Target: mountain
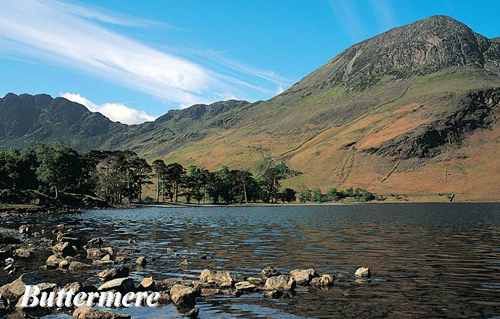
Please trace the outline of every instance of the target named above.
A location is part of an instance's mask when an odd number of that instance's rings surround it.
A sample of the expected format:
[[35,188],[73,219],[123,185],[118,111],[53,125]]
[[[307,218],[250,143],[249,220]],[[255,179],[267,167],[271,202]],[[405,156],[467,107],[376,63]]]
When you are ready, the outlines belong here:
[[343,52],[281,94],[267,101],[252,103],[237,101],[218,102],[210,105],[195,105],[187,109],[171,111],[153,122],[129,126],[109,121],[100,114],[88,112],[84,107],[60,98],[53,99],[45,95],[8,95],[0,100],[0,143],[1,147],[33,145],[36,141],[60,139],[82,150],[93,148],[110,149],[129,148],[150,159],[161,158],[186,164],[197,164],[214,170],[224,165],[236,168],[250,169],[257,174],[274,162],[282,161],[304,174],[287,179],[284,184],[298,189],[322,187],[324,192],[331,187],[361,187],[383,194],[402,194],[423,199],[428,193],[435,199],[453,193],[458,200],[500,200],[498,185],[500,178],[500,128],[498,124],[500,95],[500,38],[487,39],[451,17],[435,16],[384,33],[354,45]]

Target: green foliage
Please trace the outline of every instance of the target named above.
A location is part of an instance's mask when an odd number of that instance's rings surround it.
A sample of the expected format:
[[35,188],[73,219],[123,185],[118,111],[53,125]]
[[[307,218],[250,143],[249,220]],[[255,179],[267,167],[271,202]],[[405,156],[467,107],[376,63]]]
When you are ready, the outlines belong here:
[[280,199],[282,202],[286,202],[291,203],[296,201],[296,191],[290,188],[286,188],[284,191],[279,194]]
[[304,190],[300,195],[300,201],[301,203],[305,203],[311,201],[312,201],[312,191],[308,189],[306,190]]

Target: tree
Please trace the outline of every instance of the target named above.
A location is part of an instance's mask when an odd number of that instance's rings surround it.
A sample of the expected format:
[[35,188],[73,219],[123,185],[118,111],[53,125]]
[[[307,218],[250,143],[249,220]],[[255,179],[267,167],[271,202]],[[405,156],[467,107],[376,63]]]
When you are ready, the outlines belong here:
[[300,195],[300,201],[301,203],[305,203],[312,200],[312,191],[308,189],[305,189]]
[[339,194],[338,193],[336,188],[333,188],[327,191],[327,197],[329,201],[335,201],[335,202],[339,200],[340,198]]
[[280,173],[278,169],[272,168],[268,168],[265,172],[263,176],[263,180],[260,182],[264,190],[265,195],[264,200],[266,202],[272,202],[277,199],[277,194],[278,190],[281,185],[279,181],[285,177]]
[[159,202],[160,190],[162,188],[163,184],[163,178],[165,174],[167,166],[166,165],[163,160],[159,159],[158,159],[153,162],[152,166],[155,172],[156,178],[156,202]]
[[322,198],[323,196],[321,192],[321,189],[317,188],[319,189],[315,189],[314,192],[312,200],[314,202],[322,202]]
[[287,203],[295,202],[296,200],[296,191],[290,188],[286,188],[281,194],[281,198],[283,202],[289,202]]
[[39,181],[47,186],[55,192],[55,199],[57,199],[60,190],[63,190],[67,187],[73,187],[77,185],[78,179],[81,175],[82,168],[79,155],[75,150],[57,143],[56,143],[49,146],[41,143],[36,150],[37,159],[39,166],[36,170],[36,174]]
[[138,195],[139,202],[143,201],[142,200],[142,188],[144,184],[148,184],[152,183],[149,180],[151,176],[152,169],[145,159],[139,158],[134,158],[131,163],[130,168],[133,181],[133,186],[135,191]]
[[198,168],[198,167],[193,165],[188,168],[188,172],[185,179],[185,185],[186,191],[185,190],[186,201],[189,203],[192,196],[199,204],[204,197],[204,192],[206,181],[207,176],[203,169]]
[[177,202],[178,202],[179,191],[179,187],[183,180],[185,174],[185,170],[181,164],[176,163],[172,163],[167,165],[165,173],[166,177],[166,179],[172,183],[173,189],[173,195],[176,203]]

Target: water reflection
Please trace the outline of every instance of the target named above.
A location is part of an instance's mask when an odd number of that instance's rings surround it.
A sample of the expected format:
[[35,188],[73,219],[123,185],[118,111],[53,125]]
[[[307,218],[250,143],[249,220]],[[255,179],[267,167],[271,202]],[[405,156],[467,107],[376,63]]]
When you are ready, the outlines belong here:
[[[100,236],[113,246],[126,251],[133,257],[144,255],[155,259],[147,268],[135,270],[132,275],[139,279],[152,273],[158,279],[175,276],[186,278],[197,278],[202,269],[209,267],[224,269],[248,275],[257,275],[264,266],[272,265],[286,271],[297,268],[314,268],[321,273],[337,273],[343,276],[330,291],[299,291],[294,298],[287,300],[270,300],[257,295],[249,295],[238,298],[217,296],[199,303],[201,317],[289,317],[293,315],[312,317],[447,317],[451,318],[474,317],[492,317],[500,314],[500,227],[500,204],[408,204],[399,205],[306,206],[288,207],[256,207],[158,208],[111,211],[89,211],[83,214],[66,216],[49,216],[32,221],[39,225],[64,222],[87,232],[89,237]],[[170,306],[152,310],[146,308],[122,310],[136,317],[171,317],[177,312]],[[374,280],[357,283],[352,276],[354,269],[361,266],[373,268]],[[165,253],[167,247],[175,248],[180,256]],[[189,259],[189,268],[182,268],[179,264],[182,259]],[[131,238],[137,241],[131,245],[126,242]]]

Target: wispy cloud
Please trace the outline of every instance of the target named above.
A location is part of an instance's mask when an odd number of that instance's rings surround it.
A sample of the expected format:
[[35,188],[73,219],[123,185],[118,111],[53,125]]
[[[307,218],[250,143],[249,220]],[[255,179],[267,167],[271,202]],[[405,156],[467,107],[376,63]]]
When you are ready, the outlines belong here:
[[113,121],[120,122],[126,124],[137,124],[142,123],[148,121],[154,121],[155,117],[149,115],[145,112],[128,107],[121,103],[107,103],[100,105],[96,104],[89,100],[79,94],[69,93],[68,92],[63,94],[61,92],[60,96],[65,98],[71,101],[81,104],[87,107],[90,111],[95,112],[99,112],[107,117]]
[[386,31],[393,28],[399,24],[391,6],[390,0],[372,0],[370,1],[374,14],[373,15],[376,19],[379,30],[377,31],[381,32]]
[[358,42],[366,38],[367,34],[360,19],[360,17],[357,6],[355,1],[335,0],[330,0],[330,5],[334,14],[341,24],[344,30],[349,36],[353,42]]
[[46,61],[90,74],[104,80],[146,93],[158,98],[183,105],[213,102],[219,96],[230,96],[249,99],[265,94],[272,95],[275,91],[276,84],[287,86],[289,81],[270,71],[264,71],[235,62],[215,54],[207,55],[216,65],[211,67],[206,63],[197,63],[191,58],[156,49],[104,27],[101,22],[130,26],[149,25],[149,21],[114,14],[94,8],[82,7],[57,0],[1,0],[0,5],[0,55],[18,58],[29,58]]

